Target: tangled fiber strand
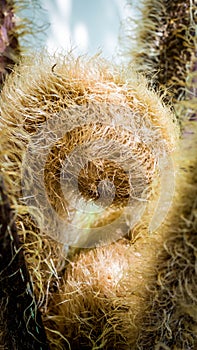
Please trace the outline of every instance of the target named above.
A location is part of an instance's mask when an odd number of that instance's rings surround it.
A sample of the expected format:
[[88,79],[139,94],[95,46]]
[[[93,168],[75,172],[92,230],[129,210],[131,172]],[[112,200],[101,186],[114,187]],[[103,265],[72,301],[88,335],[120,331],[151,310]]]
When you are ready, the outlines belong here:
[[180,0],[170,1],[164,0],[160,1],[154,0],[143,0],[141,7],[141,19],[137,23],[137,30],[136,34],[128,33],[128,56],[136,65],[137,69],[152,79],[155,71],[155,84],[156,86],[168,91],[168,99],[170,95],[173,102],[185,98],[186,92],[187,77],[195,61],[196,53],[196,41],[197,9],[196,1],[190,0],[184,1]]
[[0,342],[0,348],[5,350],[14,349],[48,349],[45,331],[42,324],[40,312],[37,309],[32,290],[32,285],[23,254],[22,247],[19,242],[18,239],[16,227],[14,223],[14,217],[10,207],[2,179],[1,178],[0,189],[0,196],[1,200],[0,207],[0,219],[1,223],[0,238],[0,264],[1,268],[0,275]]
[[[150,199],[160,196],[157,187],[160,174],[157,168],[159,158],[166,154],[172,157],[177,143],[177,126],[169,109],[163,106],[161,99],[152,91],[147,89],[146,80],[123,68],[117,70],[98,58],[87,60],[81,59],[75,60],[69,54],[67,57],[26,59],[7,80],[1,95],[1,168],[12,205],[16,212],[16,224],[24,249],[26,262],[31,275],[38,307],[42,312],[50,346],[56,349],[76,348],[128,348],[128,344],[134,346],[146,305],[147,289],[152,283],[155,273],[155,262],[161,238],[148,233],[148,222],[155,208],[149,207]],[[64,218],[64,228],[69,220],[68,210],[72,220],[72,212],[69,208],[74,193],[77,203],[79,194],[75,195],[75,188],[63,193],[65,198],[61,198],[60,167],[65,158],[78,143],[74,136],[80,137],[81,144],[87,146],[86,155],[92,154],[90,146],[96,147],[97,139],[101,141],[98,145],[105,156],[104,160],[91,155],[86,167],[81,168],[78,178],[81,191],[84,201],[97,201],[97,192],[92,191],[88,180],[90,176],[92,184],[102,180],[104,172],[108,171],[108,180],[115,179],[118,188],[110,209],[104,207],[104,218],[100,216],[96,222],[91,223],[92,227],[99,226],[104,232],[111,219],[111,209],[115,218],[126,205],[128,192],[133,188],[139,198],[142,191],[141,173],[145,176],[150,194],[147,198],[147,208],[142,219],[132,231],[131,237],[138,237],[135,244],[124,241],[82,252],[68,265],[67,258],[67,243],[59,240],[58,226],[52,226],[54,220],[49,221],[53,230],[46,234],[43,216],[47,213],[47,207],[43,207],[43,213],[39,208],[22,201],[21,175],[25,175],[23,186],[35,185],[34,197],[42,202],[44,193],[39,178],[43,176],[46,192],[53,206]],[[112,146],[117,143],[122,147],[122,164],[112,157],[106,159],[106,152],[113,149],[110,145],[111,137],[114,137]],[[134,178],[127,176],[121,184],[120,178],[126,174],[123,170],[129,161],[133,164]],[[80,235],[80,228],[72,231],[78,243],[85,240]],[[31,156],[28,166],[23,174],[24,159],[28,151]],[[33,138],[33,147],[29,149]],[[71,180],[74,175],[71,168]],[[86,191],[83,185],[89,185]],[[108,265],[109,273],[104,268]],[[138,173],[136,165],[140,168]],[[126,147],[126,157],[124,151]]]

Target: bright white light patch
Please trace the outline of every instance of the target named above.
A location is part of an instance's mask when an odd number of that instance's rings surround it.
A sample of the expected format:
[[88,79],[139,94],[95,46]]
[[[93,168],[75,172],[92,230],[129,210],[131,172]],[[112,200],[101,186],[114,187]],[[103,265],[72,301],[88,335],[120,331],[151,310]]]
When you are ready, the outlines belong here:
[[78,23],[75,28],[74,31],[74,41],[76,45],[79,49],[80,50],[87,51],[88,49],[89,39],[87,27],[84,23]]
[[56,0],[56,5],[61,13],[63,13],[67,18],[70,15],[72,7],[72,0]]

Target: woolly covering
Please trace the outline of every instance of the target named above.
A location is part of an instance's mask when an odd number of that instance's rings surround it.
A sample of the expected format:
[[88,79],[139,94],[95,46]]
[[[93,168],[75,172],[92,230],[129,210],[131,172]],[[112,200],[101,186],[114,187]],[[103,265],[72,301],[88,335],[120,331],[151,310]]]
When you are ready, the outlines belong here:
[[[152,80],[157,88],[162,89],[167,92],[168,97],[175,102],[186,97],[186,92],[185,88],[188,82],[187,76],[195,68],[196,54],[196,47],[197,5],[195,0],[186,0],[188,1],[176,0],[172,1],[164,0],[159,1],[155,0],[143,0],[140,4],[140,20],[133,18],[128,19],[127,36],[124,40],[125,44],[125,53],[128,57],[129,61],[136,65],[136,70],[142,72]],[[135,26],[135,30],[131,29]]]
[[[159,197],[166,199],[162,191],[163,179],[166,175],[171,176],[176,169],[176,158],[174,154],[178,140],[178,128],[171,112],[154,92],[147,88],[146,79],[123,67],[118,69],[108,64],[98,57],[88,60],[83,58],[75,60],[71,54],[65,57],[26,59],[7,81],[1,96],[1,170],[4,176],[8,194],[16,213],[16,225],[24,247],[26,260],[32,279],[38,307],[42,312],[44,323],[52,349],[81,348],[112,348],[125,349],[135,344],[141,324],[142,317],[148,306],[147,301],[148,296],[147,287],[153,283],[156,272],[156,257],[163,238],[163,233],[149,233],[149,225],[156,209],[156,216],[161,217],[158,224],[152,225],[154,230],[161,225],[169,208],[169,197],[163,214],[160,210]],[[73,256],[69,245],[77,248],[98,246],[95,250],[83,251],[68,266],[68,260]],[[89,206],[94,202],[99,211],[93,214]],[[126,240],[115,241],[126,235],[131,238]],[[163,167],[162,161],[167,159],[167,168]],[[79,202],[83,203],[79,209],[75,204]]]

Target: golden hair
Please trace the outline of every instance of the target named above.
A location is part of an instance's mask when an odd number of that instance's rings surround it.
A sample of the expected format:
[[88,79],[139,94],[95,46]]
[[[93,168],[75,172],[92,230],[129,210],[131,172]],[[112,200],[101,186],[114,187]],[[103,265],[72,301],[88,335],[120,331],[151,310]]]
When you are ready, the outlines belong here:
[[[159,162],[164,155],[171,158],[173,167],[179,132],[175,119],[169,108],[164,106],[160,97],[148,88],[145,78],[125,69],[110,66],[100,58],[74,60],[73,56],[69,55],[65,57],[55,58],[25,59],[22,63],[8,79],[1,95],[1,158],[2,170],[9,195],[17,215],[16,222],[19,234],[24,245],[26,262],[33,280],[35,295],[42,312],[51,346],[55,343],[55,348],[65,348],[74,336],[75,341],[74,348],[82,341],[80,333],[83,327],[83,341],[96,346],[101,343],[104,348],[122,347],[134,344],[146,303],[147,288],[155,273],[155,258],[160,240],[155,233],[149,234],[149,220],[156,209],[151,203],[156,203],[160,195],[159,184],[161,173]],[[66,226],[73,214],[70,205],[75,189],[71,185],[70,192],[63,193],[60,176],[60,169],[66,156],[76,166],[76,162],[81,162],[80,158],[72,159],[72,150],[82,145],[86,145],[86,156],[89,161],[84,167],[83,161],[79,172],[70,172],[67,181],[75,176],[79,182],[79,190],[75,196],[78,201],[79,191],[85,202],[98,200],[97,192],[90,191],[90,185],[96,189],[100,181],[107,179],[115,184],[115,193],[111,203],[89,224],[88,236],[84,237],[80,235],[85,224],[83,213],[79,217],[80,227],[73,221],[75,239],[62,237],[57,221],[63,217],[64,226],[69,232],[70,226]],[[39,182],[41,166],[45,166],[42,174],[49,203],[58,214],[58,218],[46,219],[50,225],[50,232],[46,232],[43,217],[47,211],[42,201],[43,188]],[[68,244],[81,248],[98,246],[95,250],[83,251],[67,267],[67,259],[72,257],[72,250],[68,251]],[[132,217],[131,212],[141,200],[146,202],[146,208],[135,224],[131,225]],[[25,196],[24,188],[34,196],[35,202],[21,202],[20,198]],[[111,225],[126,207],[127,211],[120,222]],[[127,229],[120,234],[122,222]],[[130,236],[132,241],[123,239],[124,234]],[[101,320],[97,331],[97,318]],[[112,157],[119,150],[118,157]],[[107,234],[101,235],[109,227]],[[91,155],[91,147],[95,150]],[[94,230],[100,226],[99,232]],[[41,200],[41,206],[36,204]],[[98,308],[98,314],[93,312]]]
[[[166,2],[146,1],[144,3],[143,25],[138,32],[138,48],[129,53],[135,61],[135,69],[132,65],[116,67],[97,56],[93,58],[75,58],[71,55],[51,57],[42,54],[38,57],[26,57],[6,80],[0,99],[1,116],[0,125],[0,157],[1,171],[12,207],[15,211],[16,227],[24,249],[25,260],[30,273],[37,307],[41,311],[50,349],[147,349],[188,350],[197,348],[196,235],[197,224],[196,215],[197,166],[196,161],[197,128],[196,121],[196,81],[195,60],[193,61],[194,35],[188,36],[188,21],[194,9],[193,1],[186,3],[186,20],[179,2],[169,4],[170,14],[165,12]],[[181,55],[183,74],[174,75],[173,59],[177,68],[180,61],[176,51],[178,46],[168,52],[170,68],[165,71],[166,67],[163,56],[165,37],[160,35],[160,22],[164,18],[170,25],[167,34],[186,48],[186,57]],[[152,89],[146,78],[148,66],[159,72]],[[164,104],[170,87],[172,91],[176,116],[170,103]],[[177,35],[178,18],[182,35]],[[159,93],[154,91],[158,82]],[[162,33],[167,28],[163,24]],[[176,120],[181,121],[181,129]]]

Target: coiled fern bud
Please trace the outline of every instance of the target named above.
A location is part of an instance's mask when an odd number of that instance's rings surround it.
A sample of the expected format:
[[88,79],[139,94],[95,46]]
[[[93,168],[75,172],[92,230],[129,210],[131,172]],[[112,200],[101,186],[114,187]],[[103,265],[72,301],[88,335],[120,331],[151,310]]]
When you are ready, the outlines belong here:
[[[137,332],[134,320],[139,325],[147,293],[146,287],[150,282],[155,269],[154,262],[158,244],[156,236],[149,234],[149,226],[152,219],[152,231],[156,229],[164,219],[169,208],[169,200],[161,190],[167,176],[171,176],[173,186],[174,156],[178,138],[178,129],[171,112],[154,92],[147,88],[147,81],[133,72],[128,73],[127,69],[114,67],[98,57],[90,60],[76,59],[69,55],[61,58],[39,58],[32,60],[26,59],[8,80],[1,94],[2,141],[1,162],[7,189],[17,214],[16,222],[21,239],[24,243],[26,261],[34,283],[34,291],[39,304],[43,311],[44,321],[51,344],[58,348],[70,342],[75,350],[83,342],[90,346],[94,343],[106,348],[113,348],[117,342],[123,347],[133,346]],[[73,266],[66,268],[67,250],[69,246],[83,249],[79,258],[80,264],[76,261]],[[106,258],[110,264],[100,280],[97,273],[102,271],[107,263]],[[141,258],[142,254],[146,262],[145,272],[141,267]],[[115,327],[118,317],[120,321],[118,335]],[[163,214],[159,207],[165,202],[166,206]],[[125,255],[128,256],[123,264],[119,262]],[[131,242],[124,240],[126,235],[131,237]],[[57,311],[57,303],[63,307]],[[77,329],[83,329],[83,337]],[[128,308],[125,314],[125,299]],[[69,297],[70,293],[75,295],[74,299]],[[158,224],[157,209],[160,213]],[[136,310],[132,309],[136,302]]]
[[[157,85],[171,90],[178,117],[182,124],[182,136],[171,108],[166,107],[161,97],[150,88],[146,79],[128,67],[114,67],[98,57],[90,60],[74,59],[72,55],[61,57],[26,59],[7,80],[1,95],[1,167],[11,204],[15,208],[17,229],[24,248],[26,262],[31,275],[38,309],[42,311],[43,321],[51,348],[58,349],[195,349],[197,328],[196,311],[196,168],[196,79],[194,45],[194,32],[187,28],[189,15],[193,19],[195,6],[193,2],[168,4],[145,1],[145,7],[148,12],[147,26],[139,31],[139,47],[146,47],[146,52],[135,52],[136,70],[151,75],[141,65],[142,61],[158,71]],[[174,51],[167,50],[171,37],[185,45],[189,32],[191,36],[191,50],[187,49],[181,72],[173,70]],[[157,48],[163,52],[164,38],[160,38],[158,20],[170,24],[164,27],[169,29],[165,52],[169,54],[168,65],[163,64],[163,56]],[[182,14],[184,6],[191,11],[186,13],[186,20],[180,15],[181,39],[178,30],[172,30],[174,9]],[[155,18],[155,8],[159,10],[159,19]],[[146,37],[148,45],[143,44]]]

